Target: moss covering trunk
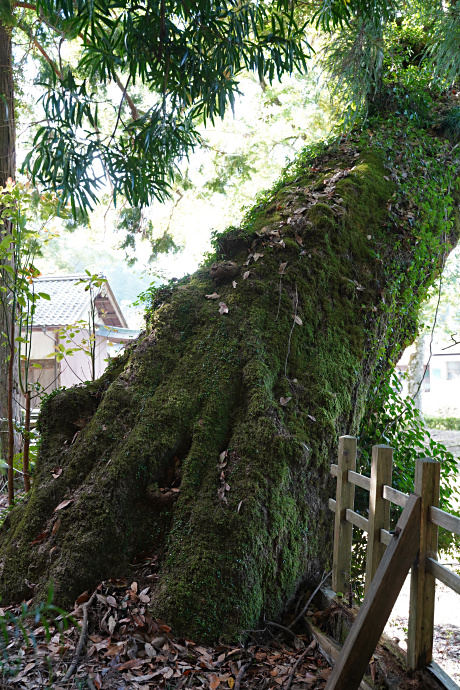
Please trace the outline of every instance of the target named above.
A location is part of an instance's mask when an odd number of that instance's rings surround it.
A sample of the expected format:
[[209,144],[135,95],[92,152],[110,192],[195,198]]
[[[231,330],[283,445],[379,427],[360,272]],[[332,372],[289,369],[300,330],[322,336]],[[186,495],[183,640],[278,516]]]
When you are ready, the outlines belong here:
[[160,581],[152,602],[154,614],[166,620],[175,633],[202,640],[231,639],[282,612],[302,582],[316,581],[331,564],[332,519],[327,503],[333,489],[329,473],[340,434],[357,433],[367,394],[377,375],[415,332],[417,304],[439,267],[441,228],[435,217],[429,228],[437,249],[414,275],[418,248],[414,239],[400,241],[407,224],[396,222],[389,200],[397,189],[396,174],[384,166],[384,154],[370,141],[365,147],[351,142],[299,160],[295,171],[249,214],[245,227],[231,230],[218,239],[217,262],[159,292],[149,313],[146,332],[98,382],[64,391],[48,399],[39,419],[43,440],[31,494],[9,516],[0,533],[1,601],[41,595],[52,580],[57,603],[69,606],[80,593],[105,578],[122,576],[137,553],[147,551],[161,555]]

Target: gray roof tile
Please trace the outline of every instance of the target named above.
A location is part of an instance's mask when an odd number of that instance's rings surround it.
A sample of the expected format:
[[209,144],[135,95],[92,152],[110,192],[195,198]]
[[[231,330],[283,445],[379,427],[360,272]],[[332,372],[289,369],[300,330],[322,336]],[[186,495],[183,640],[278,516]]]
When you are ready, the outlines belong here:
[[34,317],[34,326],[60,326],[69,325],[81,318],[87,319],[87,312],[90,304],[89,295],[83,284],[76,285],[77,281],[86,274],[79,275],[41,277],[35,281],[35,291],[47,293],[51,299],[49,300],[42,298],[38,300]]

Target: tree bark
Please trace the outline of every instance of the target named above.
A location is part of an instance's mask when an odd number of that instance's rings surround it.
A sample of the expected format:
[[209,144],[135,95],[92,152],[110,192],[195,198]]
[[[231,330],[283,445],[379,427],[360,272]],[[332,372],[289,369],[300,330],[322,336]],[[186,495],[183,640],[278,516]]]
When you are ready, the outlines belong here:
[[[154,614],[166,620],[176,634],[203,640],[231,639],[281,613],[302,583],[317,581],[332,559],[332,522],[327,500],[334,490],[328,469],[336,457],[338,435],[356,433],[365,408],[367,394],[377,375],[416,332],[416,303],[441,265],[433,259],[416,280],[408,270],[419,245],[396,242],[399,230],[389,216],[388,201],[396,188],[377,153],[360,154],[351,145],[333,149],[303,165],[266,200],[254,209],[244,229],[232,229],[219,240],[220,262],[157,292],[144,335],[97,381],[48,397],[38,423],[42,441],[34,485],[20,508],[12,510],[0,531],[1,601],[42,596],[51,580],[58,604],[71,606],[76,596],[105,578],[125,575],[135,555],[143,551],[160,556],[160,578],[152,599]],[[410,292],[410,307],[397,308]]]
[[[0,21],[0,186],[4,186],[9,178],[14,179],[16,164],[15,133],[14,100],[11,29]],[[7,359],[9,352],[9,347],[0,346],[0,457],[7,459],[9,451],[9,438],[8,423],[2,420],[9,419],[8,402],[8,373],[10,368]],[[0,333],[9,333],[11,329],[8,315],[0,304]],[[13,419],[18,422],[20,417],[19,407],[15,400],[11,400]],[[13,361],[13,374],[17,383],[17,362]],[[15,450],[19,450],[16,435],[14,432]],[[0,236],[5,229],[8,233],[9,228],[4,225],[0,229]],[[4,336],[0,336],[0,345],[6,345]],[[13,395],[17,390],[17,385],[13,385]]]

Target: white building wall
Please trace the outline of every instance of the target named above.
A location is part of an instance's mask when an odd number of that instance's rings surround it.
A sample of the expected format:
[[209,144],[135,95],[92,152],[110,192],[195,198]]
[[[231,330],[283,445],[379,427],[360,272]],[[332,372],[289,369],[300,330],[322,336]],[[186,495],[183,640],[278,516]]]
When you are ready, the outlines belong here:
[[[430,359],[429,344],[429,338],[426,338],[425,365],[429,362],[428,367],[428,372],[422,384],[422,413],[427,416],[442,417],[460,417],[460,352],[455,348],[443,350],[446,345],[442,343],[435,343],[432,347],[433,352]],[[407,348],[398,364],[399,369],[406,371],[410,355],[414,347]],[[403,395],[407,394],[407,384],[403,383]]]

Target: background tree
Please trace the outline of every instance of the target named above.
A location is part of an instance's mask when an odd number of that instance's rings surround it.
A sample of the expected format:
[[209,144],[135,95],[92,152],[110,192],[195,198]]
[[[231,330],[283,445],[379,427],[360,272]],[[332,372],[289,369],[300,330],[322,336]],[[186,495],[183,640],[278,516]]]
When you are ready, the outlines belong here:
[[[14,179],[16,166],[15,147],[14,91],[12,60],[11,32],[4,21],[3,6],[0,10],[0,187],[6,187],[8,178]],[[0,347],[0,457],[6,459],[10,450],[15,450],[13,436],[11,440],[13,447],[9,449],[8,417],[19,422],[19,411],[17,403],[12,408],[8,408],[8,392],[6,383],[8,379],[8,373],[11,367],[16,368],[17,375],[17,362],[13,360],[10,364],[7,357],[8,352],[6,347]],[[10,332],[10,323],[4,320],[3,315],[0,319],[0,333]],[[3,230],[0,234],[1,238],[5,233],[10,235],[10,228],[7,220]]]

